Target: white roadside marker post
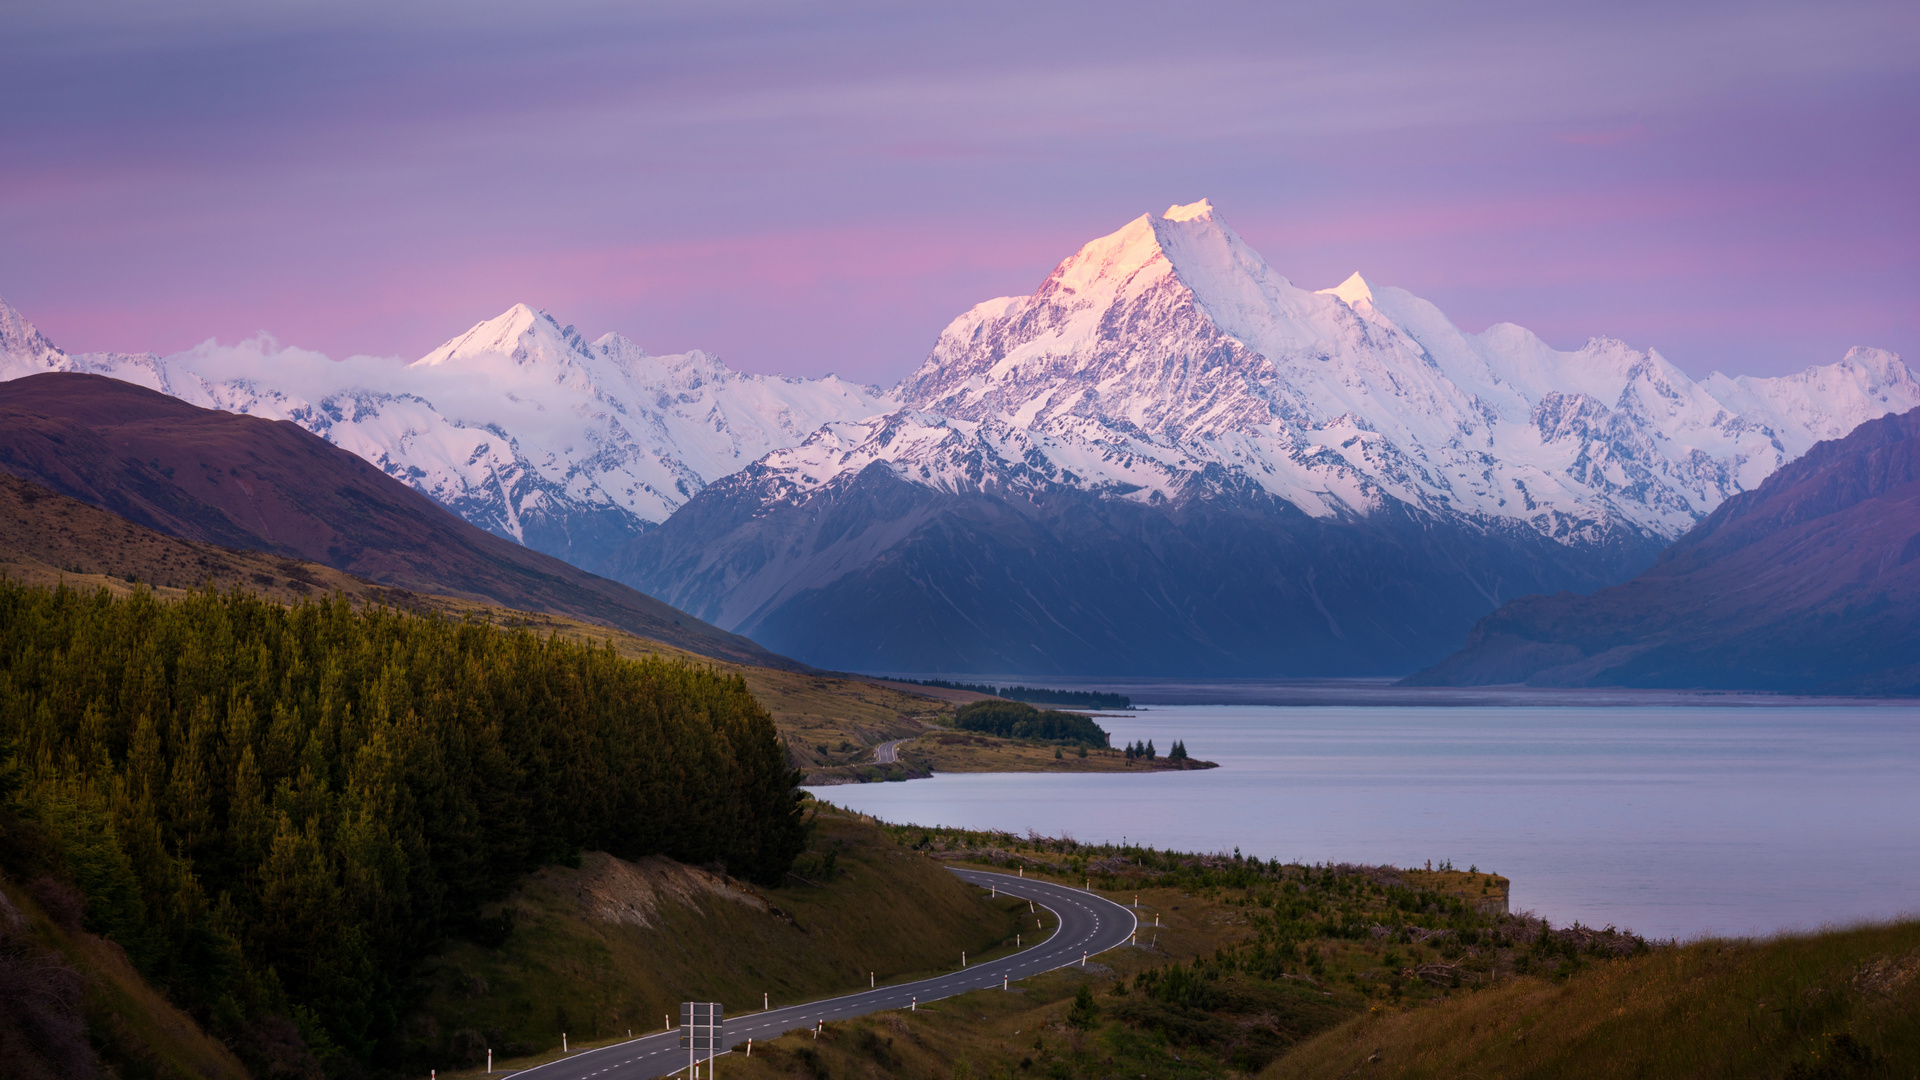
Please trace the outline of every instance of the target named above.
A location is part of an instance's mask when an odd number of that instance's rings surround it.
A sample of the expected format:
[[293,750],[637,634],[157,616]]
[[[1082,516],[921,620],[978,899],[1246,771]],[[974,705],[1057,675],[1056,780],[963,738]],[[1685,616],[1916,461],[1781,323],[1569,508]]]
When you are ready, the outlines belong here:
[[917,1012],[917,995],[911,998],[910,1005],[910,1011]]
[[961,954],[962,966],[964,969],[967,965],[966,958],[966,954],[964,951]]
[[568,1048],[568,1044],[567,1033],[563,1032],[563,1054],[570,1052]]
[[1009,990],[1009,985],[1010,975],[1006,974],[1003,974],[1003,991]]
[[1082,966],[1085,967],[1089,954],[1089,953],[1083,951],[1083,957]]
[[491,1075],[492,1069],[492,1059],[493,1053],[490,1047],[487,1051],[487,1073]]
[[746,1056],[750,1059],[752,1048],[752,1038],[747,1039],[747,1047]]
[[770,994],[763,992],[763,1011],[770,1011]]

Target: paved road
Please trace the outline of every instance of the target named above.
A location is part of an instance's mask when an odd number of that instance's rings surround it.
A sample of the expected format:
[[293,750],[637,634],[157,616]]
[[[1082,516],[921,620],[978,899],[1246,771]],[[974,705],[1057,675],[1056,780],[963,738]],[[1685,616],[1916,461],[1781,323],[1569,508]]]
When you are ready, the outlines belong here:
[[912,739],[900,739],[878,744],[875,749],[875,764],[897,763],[898,746]]
[[[969,882],[1033,901],[1057,916],[1058,928],[1046,941],[995,961],[977,963],[942,976],[789,1007],[729,1017],[724,1024],[724,1045],[731,1046],[750,1039],[765,1040],[821,1020],[837,1021],[885,1010],[908,1008],[915,998],[923,1004],[973,990],[1001,986],[1003,978],[1015,981],[1072,964],[1127,942],[1137,927],[1135,916],[1126,907],[1080,889],[983,870],[949,867],[950,871]],[[647,1080],[685,1069],[688,1055],[679,1047],[677,1032],[662,1032],[571,1056],[511,1075],[539,1080]]]

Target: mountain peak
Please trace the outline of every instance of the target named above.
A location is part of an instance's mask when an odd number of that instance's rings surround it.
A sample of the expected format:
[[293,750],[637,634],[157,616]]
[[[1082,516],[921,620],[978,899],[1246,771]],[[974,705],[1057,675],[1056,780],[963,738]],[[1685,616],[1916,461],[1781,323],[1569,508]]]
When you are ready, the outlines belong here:
[[586,344],[574,326],[561,326],[549,312],[517,302],[500,315],[477,324],[466,332],[449,340],[414,363],[418,367],[434,367],[449,363],[467,361],[490,355],[505,355],[518,364],[563,361],[571,354],[588,355]]
[[1179,222],[1194,220],[1202,220],[1211,221],[1214,209],[1210,200],[1204,199],[1188,204],[1170,206],[1163,216],[1163,220]]
[[10,356],[37,360],[60,355],[61,351],[15,308],[0,297],[0,357]]
[[1317,290],[1317,295],[1333,295],[1345,302],[1350,307],[1354,307],[1363,301],[1371,303],[1374,298],[1369,285],[1357,270],[1339,285],[1329,289]]
[[1878,383],[1910,384],[1914,382],[1913,375],[1898,353],[1866,346],[1852,346],[1844,356],[1841,365],[1854,367],[1870,373]]

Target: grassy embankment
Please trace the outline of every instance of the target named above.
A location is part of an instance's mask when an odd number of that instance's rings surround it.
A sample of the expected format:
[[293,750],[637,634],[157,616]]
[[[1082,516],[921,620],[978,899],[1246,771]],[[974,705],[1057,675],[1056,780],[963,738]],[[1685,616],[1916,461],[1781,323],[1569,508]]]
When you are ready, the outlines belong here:
[[[1137,1076],[1215,1076],[1256,1070],[1296,1043],[1371,1007],[1441,998],[1521,962],[1534,924],[1504,915],[1507,881],[1492,874],[1383,868],[1286,866],[1226,855],[1194,856],[1042,838],[903,825],[886,827],[897,844],[935,859],[987,865],[1096,889],[1121,903],[1137,903],[1142,928],[1136,944],[1109,951],[1090,963],[1026,981],[1009,994],[993,990],[939,1002],[913,1015],[889,1014],[830,1026],[819,1038],[800,1032],[756,1049],[752,1063],[735,1054],[725,1068],[733,1076]],[[1097,1012],[1084,1030],[1070,1023],[1076,992],[1086,985]],[[1607,935],[1606,948],[1631,951],[1637,943],[1625,935]],[[1454,948],[1466,930],[1474,931],[1475,946]]]
[[590,853],[578,868],[550,867],[538,872],[491,912],[511,911],[513,931],[497,946],[458,941],[433,960],[424,976],[431,990],[411,1023],[415,1037],[430,1042],[443,1035],[456,1052],[441,1071],[480,1064],[487,1046],[495,1050],[496,1068],[524,1064],[558,1051],[563,1030],[574,1049],[660,1029],[682,1000],[720,1000],[731,1014],[760,1011],[765,993],[776,1007],[866,987],[871,971],[883,983],[909,980],[957,967],[962,952],[983,960],[1033,928],[1026,905],[1003,897],[996,903],[945,871],[939,862],[903,846],[870,820],[822,806],[810,849],[782,888],[753,889],[703,870],[653,858],[633,864]]

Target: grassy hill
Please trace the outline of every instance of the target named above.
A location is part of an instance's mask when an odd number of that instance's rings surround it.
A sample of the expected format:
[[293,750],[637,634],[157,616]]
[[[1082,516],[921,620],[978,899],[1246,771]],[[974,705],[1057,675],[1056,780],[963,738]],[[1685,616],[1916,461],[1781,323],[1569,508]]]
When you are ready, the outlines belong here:
[[482,1064],[486,1047],[495,1048],[496,1067],[527,1064],[507,1059],[557,1052],[563,1030],[574,1047],[658,1029],[682,1000],[720,1000],[731,1014],[759,1011],[766,1000],[778,1007],[867,986],[871,971],[881,983],[903,981],[955,967],[963,950],[978,959],[1014,937],[1027,906],[1003,897],[997,904],[941,868],[940,863],[900,845],[869,820],[822,806],[810,849],[783,887],[757,889],[661,858],[629,863],[593,852],[577,868],[547,867],[534,875],[493,911],[511,911],[512,932],[500,943],[457,942],[434,959],[425,977],[432,989],[409,1025],[419,1045],[414,1056],[454,1069]]
[[1407,1077],[1590,1078],[1738,1076],[1800,1080],[1920,1076],[1920,922],[1905,922],[1754,941],[1702,941],[1580,971],[1562,980],[1523,978],[1425,1009],[1369,1012],[1314,1038],[1276,1062],[1263,1076],[1273,1078],[1347,1077],[1364,1068],[1367,1075]]

